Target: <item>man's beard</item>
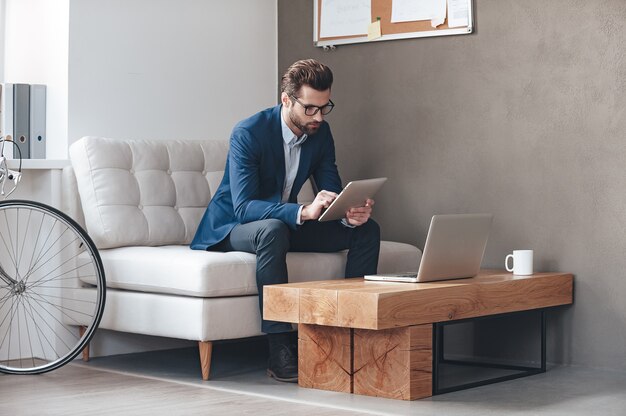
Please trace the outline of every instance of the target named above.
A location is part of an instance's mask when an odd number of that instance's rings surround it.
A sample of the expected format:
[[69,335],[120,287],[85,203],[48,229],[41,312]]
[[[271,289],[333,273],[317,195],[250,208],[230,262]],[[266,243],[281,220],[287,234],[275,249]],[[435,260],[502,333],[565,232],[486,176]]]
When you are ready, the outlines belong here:
[[307,123],[303,123],[291,110],[289,116],[290,121],[300,130],[305,134],[309,136],[315,134],[318,130],[322,122],[315,121]]

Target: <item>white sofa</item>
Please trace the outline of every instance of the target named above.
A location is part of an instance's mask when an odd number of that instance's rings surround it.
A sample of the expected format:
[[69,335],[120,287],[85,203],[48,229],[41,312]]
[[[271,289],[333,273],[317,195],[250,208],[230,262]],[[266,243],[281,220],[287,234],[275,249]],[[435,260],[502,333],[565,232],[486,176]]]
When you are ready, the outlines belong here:
[[[190,250],[188,246],[212,195],[221,181],[228,148],[227,141],[145,141],[84,137],[70,147],[71,166],[63,171],[64,210],[85,228],[99,249],[104,265],[107,283],[107,302],[100,328],[126,332],[199,341],[202,376],[206,381],[209,375],[212,341],[250,337],[260,335],[260,317],[255,276],[255,255],[242,252],[221,253]],[[346,259],[346,251],[335,253],[289,253],[287,258],[290,281],[337,279],[343,276]],[[421,253],[415,246],[385,240],[381,245],[379,273],[416,269]],[[302,203],[314,199],[312,187],[308,185],[299,195]]]

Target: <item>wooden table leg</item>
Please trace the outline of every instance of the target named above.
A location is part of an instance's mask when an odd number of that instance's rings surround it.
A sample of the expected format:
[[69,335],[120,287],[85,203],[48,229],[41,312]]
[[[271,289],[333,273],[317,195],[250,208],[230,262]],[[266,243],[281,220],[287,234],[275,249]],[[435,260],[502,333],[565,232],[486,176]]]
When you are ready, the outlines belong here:
[[354,329],[354,363],[353,392],[357,394],[407,400],[412,400],[432,396],[432,324],[381,330],[372,330]]
[[299,356],[298,377],[300,386],[304,387],[352,393],[352,371],[351,328],[332,327],[304,324],[298,324],[298,346]]

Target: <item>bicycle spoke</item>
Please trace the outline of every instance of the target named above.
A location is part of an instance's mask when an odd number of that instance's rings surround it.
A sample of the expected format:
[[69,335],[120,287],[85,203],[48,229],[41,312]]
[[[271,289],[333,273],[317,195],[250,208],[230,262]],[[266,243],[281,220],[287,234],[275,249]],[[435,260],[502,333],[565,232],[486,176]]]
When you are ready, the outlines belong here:
[[[64,311],[65,310],[79,314],[89,317],[93,315],[66,307],[61,306],[48,301],[40,294],[35,292],[30,292],[36,295],[41,299],[39,301],[32,296],[28,295],[30,299],[40,303],[44,303],[50,305],[56,309],[68,318],[73,320],[76,324],[80,326],[82,324]],[[63,325],[59,320],[58,322]]]
[[[93,261],[87,261],[87,262],[73,268],[65,271],[62,273],[49,277],[49,275],[56,271],[59,267],[50,271],[42,276],[38,279],[28,285],[28,287],[38,286],[39,284],[52,281],[64,275],[78,270],[84,267],[89,265],[93,266]],[[89,275],[85,275],[81,276],[73,276],[76,278],[85,277]],[[68,259],[65,263],[70,261],[75,259],[73,257],[72,259]],[[63,266],[63,264],[60,265]]]
[[47,283],[53,282],[53,284],[64,281],[73,281],[77,279],[80,279],[84,277],[95,276],[93,275],[86,275],[84,276],[70,276],[70,277],[54,279],[49,281],[43,282],[39,284],[27,287],[27,289],[33,290],[34,289],[43,288],[66,289],[70,290],[75,289],[77,290],[86,288],[81,286],[66,286],[48,285]]
[[45,285],[47,286],[41,286],[34,289],[38,289],[40,288],[45,289],[55,289],[72,290],[76,290],[81,291],[86,289],[84,287],[66,286],[51,286]]
[[[13,266],[17,268],[17,265],[15,259],[9,254],[11,253],[9,248],[4,237],[4,235],[0,230],[0,238],[1,238],[9,256],[9,257],[12,262]],[[5,214],[5,219],[6,217],[6,212]]]
[[[18,256],[17,261],[18,269],[21,262],[25,244],[27,239],[29,226],[30,226],[30,219],[32,214],[32,210],[29,210],[28,217],[26,224],[26,229],[24,232],[24,237],[22,242],[22,246]],[[19,214],[18,216],[18,222],[19,220]]]
[[23,367],[22,361],[22,357],[21,350],[22,352],[21,343],[21,333],[20,318],[19,309],[21,297],[18,297],[17,302],[17,311],[16,316],[17,314],[17,332],[18,346],[18,350],[20,353],[18,358],[20,363],[20,367]]
[[[37,322],[34,318],[34,314],[32,305],[27,297],[26,302],[28,303],[30,310],[30,314],[29,314],[34,325],[36,330],[39,341],[40,344],[43,357],[42,358],[45,362],[47,359],[46,354],[46,350],[41,339],[42,331],[39,326]],[[45,333],[44,335],[44,340],[45,338]]]
[[56,243],[56,241],[62,237],[62,234],[57,238],[43,254],[41,254],[47,243],[58,221],[58,220],[55,219],[53,224],[49,231],[47,236],[38,254],[34,263],[29,269],[27,272],[27,276],[29,274],[33,267],[35,267],[37,264],[41,259]]
[[[76,256],[74,257],[69,259],[65,261],[55,268],[50,271],[45,275],[43,276],[38,280],[31,283],[30,287],[31,287],[40,281],[44,278],[51,273],[55,272],[56,270],[60,268],[67,263],[73,260]],[[69,271],[62,273],[61,275],[65,274],[71,271],[76,270],[81,267],[83,267],[88,264],[90,264],[90,262],[84,264],[83,265]],[[81,254],[83,253],[79,253],[79,255]],[[26,277],[25,282],[27,279]]]
[[[13,255],[16,255],[13,246],[11,232],[7,216],[6,211],[4,211],[5,222],[7,226],[7,231],[9,235],[9,242],[11,246],[11,251],[9,252]],[[18,268],[15,260],[16,260],[14,256],[13,258],[13,262],[15,266],[16,270],[16,272],[15,276],[17,277],[18,270],[16,269]]]
[[[41,333],[48,344],[48,345],[54,352],[57,358],[61,356],[57,351],[55,347],[50,341],[43,330],[40,328]],[[50,330],[53,334],[55,329],[51,327],[42,315],[38,312],[36,308],[32,308],[32,304],[31,306],[31,310],[39,316]],[[30,300],[32,299],[26,299],[30,306]],[[30,317],[34,320],[34,315]],[[62,339],[61,342],[63,342]]]
[[[95,305],[97,303],[96,301],[77,299],[69,297],[50,295],[51,294],[46,294],[46,298],[51,298],[65,300],[76,302],[86,303]],[[36,293],[38,292],[33,292]]]
[[[15,299],[12,299],[13,301],[11,305],[11,309],[9,314],[7,316],[11,316],[10,321],[9,319],[8,331],[3,338],[3,339],[0,343],[0,350],[4,344],[5,341],[8,334],[9,339],[8,337],[7,359],[7,363],[10,359],[11,338],[12,332],[12,327],[11,323],[14,317],[16,309],[15,306]],[[1,329],[1,325],[0,323],[0,327]]]
[[[34,284],[27,286],[27,289],[42,287],[52,287],[44,284],[52,281],[56,282],[66,280],[81,280],[92,277],[94,278],[98,277],[94,274],[80,275],[65,277],[62,278],[63,275],[69,273],[69,271],[45,281],[43,281],[36,285]],[[74,288],[83,289],[83,287],[66,287],[69,288]]]
[[20,208],[17,208],[16,213],[16,220],[15,225],[16,223],[16,234],[15,251],[16,265],[17,263],[16,273],[16,277],[20,276],[19,275],[19,264],[18,257],[19,237],[19,216]]
[[[14,297],[10,296],[6,298],[5,298],[2,305],[0,305],[0,308],[4,306],[4,302],[5,304],[10,298],[13,302],[15,300]],[[0,329],[8,317],[9,319],[10,314],[6,314],[2,321],[1,323],[0,321]],[[1,344],[0,346],[1,348]],[[12,307],[11,308],[12,310]]]
[[45,217],[46,216],[42,214],[41,221],[39,225],[38,232],[32,252],[30,262],[29,260],[29,265],[27,270],[31,270],[35,256],[36,249],[39,242],[39,240],[41,233],[42,227]]
[[[38,267],[37,268],[27,272],[27,274],[24,279],[25,282],[27,282],[31,275],[34,273],[54,258],[66,248],[73,243],[79,238],[77,237],[69,243],[51,257],[43,263]],[[50,248],[52,248],[61,237],[62,236],[60,236]],[[44,253],[44,257],[45,255],[49,249]]]
[[[40,301],[38,301],[31,296],[28,296],[28,299],[34,302],[55,321],[72,336],[75,337],[75,335],[69,330],[65,324],[64,324],[57,318],[46,308],[42,306]],[[35,309],[35,311],[44,321],[54,334],[54,327],[50,326],[43,316]],[[65,342],[62,337],[61,338],[57,333],[57,337],[69,350],[70,348]],[[52,306],[56,306],[48,302],[43,302],[51,305]]]
[[[46,246],[48,241],[49,240],[56,225],[58,220],[54,218],[54,221],[52,225],[48,231],[48,233],[39,251],[35,257],[35,263],[30,267],[33,267],[39,260],[42,252]],[[42,218],[42,222],[41,225],[43,225],[43,221],[45,218],[45,214]]]
[[[4,303],[11,295],[12,294],[11,291],[7,291],[7,294],[0,298],[0,303]],[[0,309],[2,306],[3,305],[0,305]]]
[[34,362],[35,355],[32,347],[32,343],[31,338],[27,315],[26,305],[23,303],[24,312],[27,336],[28,338],[28,343],[30,352],[30,356],[32,361],[32,365],[34,368],[35,364],[35,360]]
[[42,280],[46,277],[57,269],[52,270],[37,280],[28,285],[27,284],[27,288],[31,288],[40,286],[48,282],[58,280],[63,280],[78,279],[91,276],[96,276],[94,275],[82,275],[73,276],[62,278],[61,276],[65,275],[72,272],[76,271],[84,267],[89,265],[93,265],[91,261],[78,266],[64,272],[51,277],[45,280]]

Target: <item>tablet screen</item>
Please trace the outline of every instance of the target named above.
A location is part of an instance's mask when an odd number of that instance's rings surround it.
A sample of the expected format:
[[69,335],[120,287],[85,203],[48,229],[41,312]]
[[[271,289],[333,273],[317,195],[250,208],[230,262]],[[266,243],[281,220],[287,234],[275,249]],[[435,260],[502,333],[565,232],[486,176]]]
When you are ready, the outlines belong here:
[[375,178],[349,182],[339,195],[323,213],[317,221],[325,221],[338,220],[344,218],[347,211],[352,208],[364,206],[367,199],[372,199],[388,178]]

